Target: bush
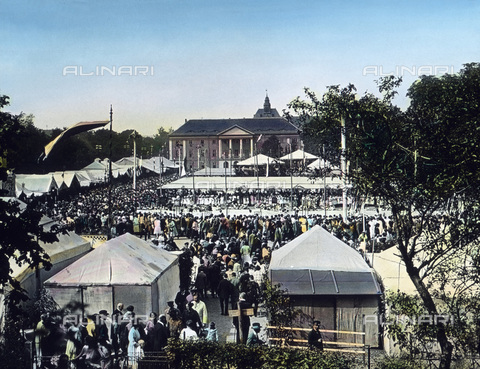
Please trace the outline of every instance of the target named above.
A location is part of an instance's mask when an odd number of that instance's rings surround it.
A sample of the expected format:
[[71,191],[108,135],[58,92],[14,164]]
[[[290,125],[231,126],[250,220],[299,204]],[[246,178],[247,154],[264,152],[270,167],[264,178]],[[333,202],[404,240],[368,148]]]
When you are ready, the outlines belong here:
[[200,369],[204,368],[213,369],[235,368],[236,369],[255,369],[259,368],[272,369],[287,369],[298,368],[313,369],[317,368],[328,369],[350,369],[353,365],[353,360],[337,354],[318,352],[307,350],[300,350],[276,347],[260,346],[250,347],[240,344],[221,344],[203,341],[193,342],[170,339],[167,348],[167,353],[173,368]]
[[421,365],[413,359],[407,355],[395,356],[397,355],[387,355],[378,361],[377,365],[377,369],[420,369]]

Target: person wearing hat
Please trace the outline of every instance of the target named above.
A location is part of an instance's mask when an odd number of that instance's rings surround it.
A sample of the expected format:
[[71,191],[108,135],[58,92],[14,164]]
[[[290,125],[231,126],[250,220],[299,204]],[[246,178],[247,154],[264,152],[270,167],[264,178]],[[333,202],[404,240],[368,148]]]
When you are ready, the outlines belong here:
[[[249,333],[250,323],[250,317],[247,315],[242,316],[241,325],[237,316],[233,317],[233,324],[236,329],[236,336],[237,342],[245,344]],[[252,307],[250,303],[246,299],[246,293],[242,292],[239,296],[239,300],[237,304],[237,309],[240,310],[247,309]],[[240,341],[240,334],[239,330],[242,330],[242,341]]]
[[104,340],[110,342],[111,338],[111,330],[112,322],[107,311],[108,310],[100,310],[98,314],[99,319],[98,324],[98,336],[99,340]]
[[311,331],[309,332],[308,337],[308,344],[311,349],[313,349],[323,351],[323,341],[322,336],[320,330],[320,321],[316,320],[313,323],[313,327]]
[[250,332],[249,332],[246,344],[248,346],[252,346],[261,345],[265,343],[259,338],[259,334],[261,327],[260,323],[256,322],[252,324]]

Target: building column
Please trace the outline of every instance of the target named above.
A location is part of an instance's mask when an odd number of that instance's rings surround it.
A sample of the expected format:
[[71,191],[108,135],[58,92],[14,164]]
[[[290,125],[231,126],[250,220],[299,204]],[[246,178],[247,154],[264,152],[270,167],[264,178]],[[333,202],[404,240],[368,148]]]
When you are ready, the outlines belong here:
[[250,140],[250,157],[254,156],[253,155],[253,136]]
[[171,138],[169,141],[169,160],[172,160],[173,162],[173,141]]
[[229,159],[232,154],[233,156],[232,144],[232,140],[230,137],[229,142]]
[[217,154],[218,160],[218,167],[217,165],[218,169],[220,167],[219,163],[220,165],[220,161],[222,154],[222,141],[219,137],[218,148],[218,156]]
[[183,140],[183,155],[182,159],[183,161],[182,166],[185,162],[185,158],[187,157],[187,141],[185,140]]
[[244,159],[243,158],[243,138],[240,138],[240,152],[239,150],[240,160]]

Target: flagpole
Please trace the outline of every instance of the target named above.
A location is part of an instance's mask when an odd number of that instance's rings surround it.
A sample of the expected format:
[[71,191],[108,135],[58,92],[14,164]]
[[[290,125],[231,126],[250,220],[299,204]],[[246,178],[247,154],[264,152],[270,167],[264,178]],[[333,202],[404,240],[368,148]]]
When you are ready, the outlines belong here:
[[110,125],[109,129],[110,133],[109,138],[110,139],[109,146],[109,162],[108,197],[108,206],[107,235],[107,239],[112,239],[111,229],[113,225],[112,214],[112,204],[111,200],[112,184],[112,136],[113,114],[113,109],[111,104],[110,109]]
[[133,200],[134,216],[136,213],[136,184],[137,168],[136,147],[137,132],[134,130],[130,136],[133,140],[134,149],[133,150],[134,161],[133,162]]

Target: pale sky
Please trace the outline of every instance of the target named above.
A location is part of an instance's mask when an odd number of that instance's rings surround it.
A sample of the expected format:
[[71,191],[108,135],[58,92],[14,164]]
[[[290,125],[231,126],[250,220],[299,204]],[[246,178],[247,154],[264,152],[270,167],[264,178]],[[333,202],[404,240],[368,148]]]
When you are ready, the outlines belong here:
[[35,115],[35,125],[40,128],[64,128],[80,121],[108,119],[111,103],[114,111],[114,131],[135,129],[144,135],[154,135],[160,126],[178,128],[186,119],[249,118],[261,107],[267,90],[272,106],[281,112],[292,99],[303,94],[303,87],[309,87],[320,95],[330,85],[354,83],[362,95],[365,91],[376,92],[375,81],[382,74],[403,74],[404,84],[397,102],[403,109],[409,103],[404,97],[407,87],[422,73],[441,75],[446,72],[458,72],[465,63],[480,61],[480,0],[412,1],[408,0],[324,1],[305,1],[156,0],[91,0],[0,0],[0,94],[11,96],[11,106],[5,110],[15,113],[23,112]]

